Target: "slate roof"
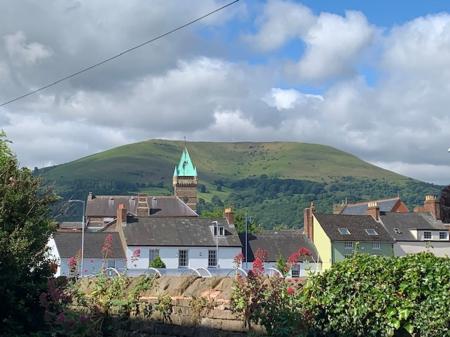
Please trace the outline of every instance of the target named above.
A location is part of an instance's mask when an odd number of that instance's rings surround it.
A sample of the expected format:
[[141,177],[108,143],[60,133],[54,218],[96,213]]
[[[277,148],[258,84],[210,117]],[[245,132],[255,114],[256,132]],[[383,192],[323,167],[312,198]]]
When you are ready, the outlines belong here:
[[130,217],[127,224],[123,229],[128,246],[191,246],[212,247],[216,247],[216,240],[212,232],[213,221],[218,221],[219,225],[223,225],[225,230],[225,236],[219,238],[219,247],[241,247],[241,243],[234,227],[229,226],[225,219],[212,219],[189,217],[182,218],[178,217],[169,218],[135,217]]
[[[112,242],[112,253],[108,258],[126,258],[120,240],[119,233],[93,232],[85,232],[84,251],[84,258],[103,258],[103,254],[101,250],[107,236],[107,235],[111,234],[113,239]],[[81,248],[81,232],[75,231],[66,232],[60,231],[53,235],[60,258],[69,258],[75,256]]]
[[[103,195],[99,196],[94,196],[90,201],[88,198],[86,209],[86,217],[116,217],[117,208],[119,204],[123,204],[126,206],[128,213],[135,214],[137,213],[138,196],[114,196]],[[198,217],[197,213],[184,203],[181,199],[176,196],[148,196],[147,201],[150,208],[150,217]]]
[[[435,220],[431,215],[423,213],[402,213],[388,212],[390,213],[381,214],[380,218],[384,226],[390,235],[397,241],[418,241],[411,232],[411,230],[441,230],[446,231],[449,229],[443,225],[441,221]],[[395,228],[399,229],[399,233],[395,232]]]
[[[349,204],[348,203],[342,211],[341,214],[353,215],[365,215],[367,214],[368,204],[370,202],[360,202],[362,203]],[[380,208],[380,212],[391,212],[395,206],[400,200],[401,199],[397,197],[395,198],[385,199],[379,200],[375,200]]]
[[[314,214],[314,215],[329,238],[333,241],[370,241],[393,242],[392,238],[380,223],[374,220],[372,216],[368,215],[355,215],[333,214]],[[339,233],[338,228],[347,228],[351,235],[343,235]],[[374,229],[379,235],[368,235],[364,229]]]
[[[312,257],[306,257],[307,260],[312,261],[317,261],[318,259],[314,245],[304,236],[302,231],[298,230],[282,230],[280,231],[266,231],[256,234],[248,233],[248,239],[249,243],[248,250],[248,261],[252,262],[254,259],[254,254],[258,249],[262,249],[268,252],[267,262],[274,262],[278,259],[280,255],[285,259],[286,259],[293,253],[297,251],[301,248],[307,248],[312,253]],[[245,234],[240,233],[240,236],[243,247],[243,252],[245,255]]]

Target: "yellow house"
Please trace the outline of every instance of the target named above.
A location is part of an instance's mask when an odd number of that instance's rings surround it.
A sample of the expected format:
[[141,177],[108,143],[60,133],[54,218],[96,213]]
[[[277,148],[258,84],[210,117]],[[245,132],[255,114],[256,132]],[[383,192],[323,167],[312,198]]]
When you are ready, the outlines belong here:
[[379,209],[377,205],[373,203],[370,215],[319,214],[316,213],[312,204],[310,208],[305,209],[304,215],[305,219],[304,224],[305,234],[315,245],[319,258],[322,262],[322,270],[327,270],[333,264],[353,255],[355,251],[376,255],[393,256],[393,240],[383,226],[379,221]]

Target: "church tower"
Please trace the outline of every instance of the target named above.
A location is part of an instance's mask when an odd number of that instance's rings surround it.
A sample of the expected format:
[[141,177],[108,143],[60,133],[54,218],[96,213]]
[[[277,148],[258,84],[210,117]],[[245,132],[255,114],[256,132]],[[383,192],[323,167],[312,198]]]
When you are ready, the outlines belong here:
[[174,167],[173,182],[174,195],[178,197],[182,200],[192,209],[196,212],[197,200],[197,183],[198,183],[196,166],[194,166],[187,149],[185,146],[178,165]]

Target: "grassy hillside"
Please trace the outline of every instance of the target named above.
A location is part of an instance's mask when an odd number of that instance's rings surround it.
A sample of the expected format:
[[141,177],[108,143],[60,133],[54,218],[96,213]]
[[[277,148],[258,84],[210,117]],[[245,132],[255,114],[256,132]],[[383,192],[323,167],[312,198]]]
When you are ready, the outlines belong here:
[[[199,209],[211,211],[220,208],[225,204],[231,204],[255,214],[260,222],[267,227],[278,225],[298,226],[302,223],[298,212],[312,200],[316,201],[322,211],[330,211],[331,204],[347,197],[350,201],[376,197],[390,196],[399,194],[412,206],[421,202],[424,193],[438,193],[440,187],[411,179],[367,163],[352,155],[328,146],[290,142],[253,143],[247,142],[234,143],[214,142],[190,142],[187,147],[198,170],[202,201]],[[178,161],[184,145],[182,141],[150,140],[116,148],[89,156],[64,164],[39,170],[38,173],[64,197],[83,197],[90,191],[100,194],[129,194],[139,192],[159,194],[171,194],[173,168]]]

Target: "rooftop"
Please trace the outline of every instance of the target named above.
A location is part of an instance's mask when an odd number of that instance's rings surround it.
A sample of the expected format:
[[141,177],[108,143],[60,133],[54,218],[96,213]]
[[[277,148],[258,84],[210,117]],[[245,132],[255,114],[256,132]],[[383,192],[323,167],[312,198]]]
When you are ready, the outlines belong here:
[[342,210],[341,214],[352,215],[367,215],[368,203],[371,202],[376,202],[380,208],[380,212],[392,212],[397,203],[402,200],[398,197],[394,197],[396,198],[391,198],[362,202],[351,204],[347,204],[343,210]]
[[[372,216],[368,215],[356,215],[334,214],[314,214],[314,215],[329,238],[333,241],[370,241],[393,242],[392,238],[380,223],[374,220]],[[370,235],[371,229],[375,230],[378,235]],[[344,229],[347,229],[349,234],[344,234]]]
[[226,234],[218,237],[219,246],[226,247],[241,247],[241,243],[234,227],[229,225],[225,219],[209,219],[196,217],[192,217],[178,218],[180,217],[166,218],[138,217],[129,217],[127,225],[123,227],[124,234],[128,245],[133,246],[191,246],[216,247],[216,238],[213,234],[214,221],[217,221],[219,225],[223,226]]
[[[103,258],[102,247],[108,235],[112,235],[112,252],[108,258],[126,258],[121,244],[119,235],[118,233],[100,232],[85,232],[84,251],[84,258]],[[62,231],[58,231],[53,235],[60,258],[68,258],[76,256],[81,249],[81,232],[77,231],[70,231],[66,232]]]
[[[248,247],[248,261],[253,261],[255,252],[259,249],[262,249],[268,252],[267,262],[274,262],[281,256],[285,260],[292,254],[296,252],[301,248],[307,248],[312,254],[312,258],[305,258],[308,260],[313,261],[317,261],[318,259],[314,246],[303,234],[301,230],[285,230],[277,231],[263,231],[262,233],[252,234],[248,235],[249,246]],[[245,248],[245,234],[240,234],[240,238]]]

